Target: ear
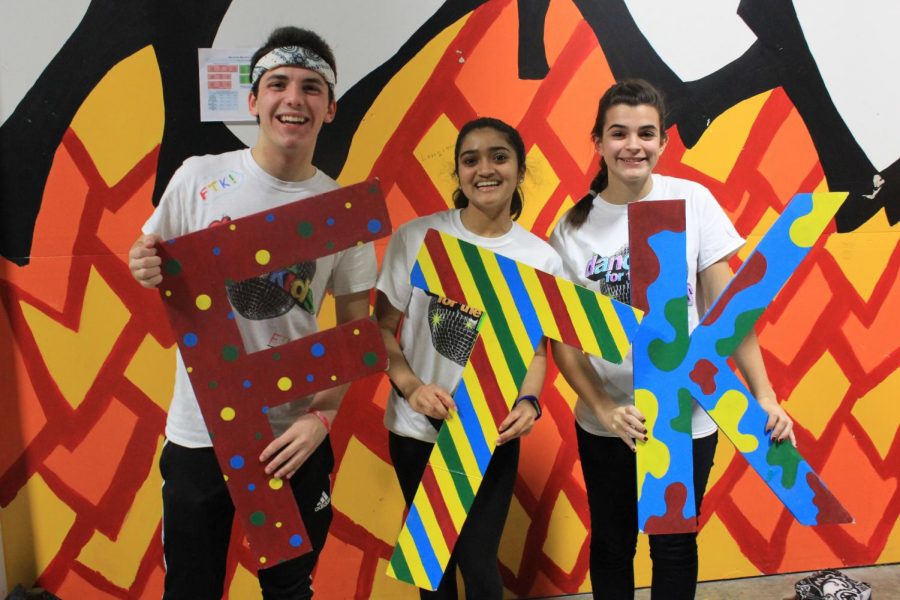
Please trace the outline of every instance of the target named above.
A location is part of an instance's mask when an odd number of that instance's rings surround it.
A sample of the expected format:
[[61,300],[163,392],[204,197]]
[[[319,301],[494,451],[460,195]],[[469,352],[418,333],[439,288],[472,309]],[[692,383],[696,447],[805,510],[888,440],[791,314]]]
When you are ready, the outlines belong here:
[[665,132],[663,132],[662,135],[660,142],[659,155],[660,156],[662,155],[667,145],[669,139]]
[[336,101],[330,100],[328,110],[325,116],[324,121],[325,123],[329,123],[333,121],[336,115],[336,111],[337,109],[336,105]]
[[592,135],[592,139],[594,146],[595,150],[599,158],[603,159],[602,142],[601,138]]
[[258,118],[257,98],[255,94],[251,91],[248,96],[248,105],[249,111],[251,115]]

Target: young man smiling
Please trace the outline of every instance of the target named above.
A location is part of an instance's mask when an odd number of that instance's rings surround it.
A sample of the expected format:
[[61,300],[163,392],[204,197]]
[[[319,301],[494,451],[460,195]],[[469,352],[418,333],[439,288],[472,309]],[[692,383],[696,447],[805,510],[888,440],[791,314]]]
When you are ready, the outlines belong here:
[[[293,27],[278,28],[253,56],[249,108],[259,123],[259,138],[254,148],[188,159],[172,178],[158,206],[129,252],[129,265],[135,279],[145,287],[154,288],[163,280],[156,243],[339,187],[311,163],[320,128],[335,117],[335,60],[329,46],[314,32]],[[164,599],[219,599],[223,592],[226,560],[234,509],[180,353],[177,360],[175,389],[166,424],[166,441],[159,464],[163,478],[163,535],[166,570]],[[246,351],[254,353],[316,332],[316,315],[327,287],[334,293],[338,322],[369,316],[369,291],[375,282],[376,264],[371,243],[228,286],[227,292]],[[329,476],[334,464],[327,433],[346,386],[327,390],[268,410],[275,439],[259,457],[268,474],[289,480],[314,551],[258,572],[264,599],[312,598],[311,572],[324,543],[332,517]]]

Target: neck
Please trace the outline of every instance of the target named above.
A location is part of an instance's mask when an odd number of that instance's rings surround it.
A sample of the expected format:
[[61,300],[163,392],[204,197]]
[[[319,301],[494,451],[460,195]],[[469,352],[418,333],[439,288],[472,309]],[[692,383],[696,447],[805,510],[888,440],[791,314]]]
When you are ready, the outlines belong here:
[[305,149],[287,153],[280,149],[274,151],[263,143],[259,143],[251,149],[251,154],[259,166],[268,174],[283,181],[297,182],[307,180],[315,175],[316,169],[312,162],[313,148]]
[[639,181],[622,181],[618,179],[610,178],[607,187],[600,195],[607,203],[620,205],[626,204],[640,200],[648,195],[653,188],[652,176],[648,176],[646,179]]
[[513,222],[509,212],[509,207],[505,206],[495,215],[490,215],[476,209],[470,205],[460,211],[460,218],[464,227],[469,231],[474,234],[481,237],[499,237],[509,232],[512,227]]

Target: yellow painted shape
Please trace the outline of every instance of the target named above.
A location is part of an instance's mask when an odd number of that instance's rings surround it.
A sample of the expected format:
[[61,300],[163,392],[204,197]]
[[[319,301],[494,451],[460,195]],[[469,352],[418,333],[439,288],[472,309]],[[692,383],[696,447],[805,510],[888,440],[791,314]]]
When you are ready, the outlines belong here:
[[762,107],[772,92],[767,91],[740,102],[713,120],[696,145],[691,149],[686,150],[682,157],[682,163],[698,170],[722,182],[726,182],[743,148],[750,131],[757,118]]
[[560,180],[545,155],[536,143],[527,154],[526,159],[527,169],[525,180],[521,186],[524,199],[523,210],[517,222],[528,231],[532,229],[536,220],[558,187]]
[[144,482],[136,494],[129,510],[115,540],[111,540],[100,532],[95,532],[82,549],[78,557],[79,562],[100,573],[111,582],[122,588],[129,589],[134,582],[137,571],[160,522],[162,511],[161,489],[162,479],[159,470],[155,467],[158,463],[164,440],[160,438],[151,467]]
[[432,452],[431,460],[432,469],[457,533],[462,530],[468,512],[463,506],[448,468],[440,451]]
[[455,159],[453,153],[458,130],[445,114],[441,114],[434,124],[430,127],[414,150],[414,155],[422,166],[441,198],[445,199],[448,208],[452,208],[452,195],[458,185],[454,176]]
[[422,246],[417,256],[417,260],[430,291],[443,297],[443,288],[440,282],[440,278],[434,265],[429,252],[426,247]]
[[125,370],[125,376],[162,409],[167,412],[173,395],[176,354],[176,348],[175,344],[165,349],[150,335],[146,335]]
[[568,194],[565,199],[561,202],[553,219],[545,232],[543,232],[546,237],[549,237],[553,229],[565,213],[567,211],[573,207],[575,203]]
[[659,414],[658,401],[650,391],[645,389],[635,389],[635,405],[645,417],[645,424],[648,434],[649,441],[637,441],[637,461],[638,497],[640,499],[645,478],[649,474],[660,480],[668,471],[670,464],[670,453],[668,447],[654,435],[655,424]]
[[23,314],[51,374],[63,395],[75,409],[80,405],[130,316],[129,312],[98,272],[92,266],[84,294],[82,313],[76,330],[72,331],[26,302],[21,303]]
[[746,238],[746,242],[740,249],[737,254],[738,258],[742,261],[746,260],[759,243],[764,235],[769,231],[779,215],[772,207],[767,207],[763,215],[757,223],[752,232]]
[[[638,541],[633,566],[635,577],[635,587],[649,587],[652,582],[652,562],[649,555],[649,535],[638,535]],[[648,593],[647,598],[650,598]],[[589,576],[588,583],[590,583]]]
[[543,552],[565,573],[570,573],[574,568],[582,546],[588,535],[587,531],[564,491],[560,491],[549,519],[547,536],[542,547]]
[[418,511],[426,533],[433,550],[437,559],[441,565],[445,565],[449,562],[450,554],[447,544],[439,525],[433,508],[428,500],[423,488],[420,487],[418,492],[414,500],[414,506]]
[[468,18],[467,15],[435,37],[391,79],[373,103],[354,135],[348,155],[348,159],[338,179],[340,185],[348,185],[368,178],[375,162],[390,139],[394,134],[412,104],[419,95],[427,81],[433,76],[435,67]]
[[710,474],[706,490],[710,490],[720,479],[730,465],[736,453],[734,446],[730,443],[718,443],[716,449],[713,465]]
[[897,400],[900,396],[900,370],[895,370],[878,385],[856,401],[851,412],[876,447],[881,457],[885,460],[900,428],[900,412],[897,408]]
[[809,248],[817,241],[823,231],[849,194],[845,192],[829,192],[826,193],[811,194],[813,206],[811,212],[795,220],[789,229],[790,238],[798,247]]
[[[479,375],[475,370],[467,365],[463,372],[463,380],[469,393],[470,399],[475,411],[485,440],[490,448],[493,446],[496,440],[499,435],[499,431],[495,423],[484,395],[484,391],[480,384]],[[510,402],[515,398],[509,398]]]
[[727,529],[718,516],[714,514],[700,531],[698,537],[699,570],[698,577],[699,581],[758,576],[762,574],[743,553],[735,540],[735,536]]
[[[417,549],[412,537],[408,529],[404,527],[401,531],[398,537],[397,544],[401,549],[414,583],[418,587],[429,589],[433,589],[429,579],[428,578]],[[392,568],[390,572],[394,572]]]
[[807,372],[783,405],[785,409],[798,424],[812,433],[817,438],[821,435],[836,411],[840,406],[851,384],[830,352],[826,351]]
[[562,374],[558,372],[553,384],[572,410],[574,411],[574,407],[578,397],[576,392],[570,385]]
[[10,584],[21,583],[29,589],[57,555],[76,518],[74,511],[57,496],[40,475],[35,473],[18,492],[11,502],[0,510],[0,526],[2,533],[6,573],[6,579]]
[[879,557],[875,564],[883,564],[900,562],[900,521],[895,521],[893,528]]
[[885,212],[881,210],[864,224],[851,233],[831,234],[825,244],[825,248],[834,258],[846,277],[864,300],[868,302],[875,287],[884,274],[889,261],[900,241],[900,228],[889,226]]
[[748,405],[748,397],[736,390],[727,390],[722,396],[716,405],[715,409],[708,412],[738,450],[743,453],[752,452],[758,448],[758,439],[752,435],[739,432],[738,427],[739,422],[746,412]]
[[235,600],[260,600],[262,596],[258,579],[256,575],[245,568],[241,563],[237,563],[233,578],[227,592],[228,594],[227,598]]
[[[536,351],[530,341],[522,319],[518,318],[519,312],[505,277],[499,266],[495,253],[479,247],[479,252],[488,277],[493,284],[493,288],[500,304],[518,352],[526,365],[530,364],[531,359]],[[524,302],[529,301],[525,298]]]
[[[392,466],[373,453],[355,437],[351,437],[349,441],[339,469],[335,471],[334,487],[332,495],[333,504],[336,509],[377,538],[387,544],[392,545],[396,538],[396,534],[405,505]],[[363,495],[359,490],[366,490]]]
[[90,154],[95,165],[107,185],[114,185],[162,141],[164,120],[164,110],[162,82],[155,53],[151,46],[147,46],[113,66],[87,97],[72,120],[71,127]]
[[531,520],[528,514],[514,495],[511,501],[510,508],[501,539],[498,555],[500,562],[510,569],[514,576],[518,575],[524,553],[528,531],[531,524]]
[[[378,564],[375,571],[375,575],[372,584],[372,589],[369,598],[374,599],[407,600],[419,600],[419,592],[417,588],[404,582],[401,582],[396,579],[389,561],[382,559],[378,559]],[[233,599],[244,598],[241,596],[234,596]]]
[[550,307],[545,294],[536,274],[535,269],[519,263],[518,268],[519,273],[523,280],[523,283],[528,291],[540,324],[545,336],[551,339],[559,340],[561,336],[552,310]]

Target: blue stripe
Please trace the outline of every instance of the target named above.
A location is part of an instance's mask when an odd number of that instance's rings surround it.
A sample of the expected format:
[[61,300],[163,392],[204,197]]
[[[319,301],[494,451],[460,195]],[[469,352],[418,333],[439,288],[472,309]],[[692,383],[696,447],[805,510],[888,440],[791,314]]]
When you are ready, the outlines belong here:
[[[535,308],[517,266],[517,262],[495,253],[497,262],[509,288],[522,322],[533,347],[536,347],[543,333]],[[543,295],[543,289],[538,291]]]
[[639,324],[633,308],[626,304],[616,301],[612,301],[613,308],[619,319],[627,339],[632,342]]
[[442,578],[444,567],[440,565],[427,534],[417,509],[414,505],[410,507],[406,522],[406,526],[412,537],[424,568],[431,584],[433,590],[437,588]]
[[[482,476],[486,471],[492,456],[492,451],[487,445],[481,425],[464,381],[461,381],[454,396],[454,400],[458,408],[457,415],[461,422]],[[467,365],[467,369],[472,367]]]
[[410,276],[410,282],[412,286],[428,291],[429,289],[426,280],[422,271],[418,259],[414,264]]

